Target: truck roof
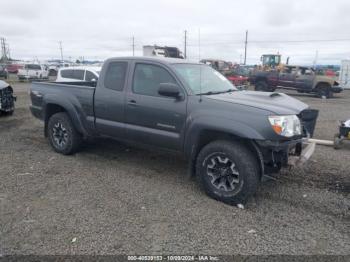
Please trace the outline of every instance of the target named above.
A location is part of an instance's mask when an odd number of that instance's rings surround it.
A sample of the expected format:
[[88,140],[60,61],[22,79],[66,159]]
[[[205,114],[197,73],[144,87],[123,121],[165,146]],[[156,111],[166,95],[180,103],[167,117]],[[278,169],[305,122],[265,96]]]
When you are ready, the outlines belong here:
[[199,62],[187,60],[185,59],[172,58],[166,57],[157,57],[139,56],[132,56],[130,57],[115,57],[107,59],[106,62],[118,60],[138,60],[154,62],[154,61],[166,64],[200,64]]

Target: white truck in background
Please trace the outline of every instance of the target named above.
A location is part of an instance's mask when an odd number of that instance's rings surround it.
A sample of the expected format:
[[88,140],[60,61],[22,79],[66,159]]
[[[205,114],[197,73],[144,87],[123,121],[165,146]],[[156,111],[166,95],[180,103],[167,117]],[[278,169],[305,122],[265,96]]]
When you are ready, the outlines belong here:
[[341,86],[345,89],[350,89],[350,60],[342,60],[341,63],[341,67],[339,77],[339,82],[340,86]]
[[144,46],[143,47],[143,56],[148,56],[167,57],[184,59],[183,53],[176,47],[161,46],[153,45],[146,45]]
[[18,69],[18,71],[17,75],[20,81],[26,80],[41,79],[48,79],[48,66],[44,65],[36,64],[25,64],[23,68]]

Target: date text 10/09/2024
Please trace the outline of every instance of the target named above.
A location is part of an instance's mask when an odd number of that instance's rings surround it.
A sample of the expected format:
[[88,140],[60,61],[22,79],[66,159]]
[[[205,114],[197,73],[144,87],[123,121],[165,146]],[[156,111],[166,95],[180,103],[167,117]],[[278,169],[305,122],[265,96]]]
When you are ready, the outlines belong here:
[[179,256],[173,255],[165,256],[160,255],[156,256],[129,256],[127,257],[128,261],[218,261],[219,258],[215,256],[202,255],[194,256]]

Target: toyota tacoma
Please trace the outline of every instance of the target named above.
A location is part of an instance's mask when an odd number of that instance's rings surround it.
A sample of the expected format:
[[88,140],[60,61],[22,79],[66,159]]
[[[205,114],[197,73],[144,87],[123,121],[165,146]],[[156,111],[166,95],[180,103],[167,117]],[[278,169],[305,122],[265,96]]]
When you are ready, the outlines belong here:
[[308,137],[312,136],[318,112],[311,109],[305,104],[285,94],[249,91],[239,91],[224,76],[207,65],[188,62],[180,59],[136,57],[110,58],[104,63],[98,82],[32,83],[30,94],[32,103],[30,107],[33,115],[44,121],[44,133],[55,152],[67,155],[76,152],[84,140],[90,137],[107,137],[128,143],[173,151],[183,154],[188,160],[190,173],[196,176],[200,185],[209,196],[229,204],[243,203],[256,192],[259,182],[264,175],[278,172],[281,168],[306,162],[314,151],[316,145],[308,142]]

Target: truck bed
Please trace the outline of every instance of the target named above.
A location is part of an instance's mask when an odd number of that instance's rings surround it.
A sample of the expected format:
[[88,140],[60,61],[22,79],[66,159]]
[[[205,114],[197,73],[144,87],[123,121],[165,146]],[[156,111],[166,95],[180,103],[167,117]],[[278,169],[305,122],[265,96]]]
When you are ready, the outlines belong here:
[[74,111],[79,113],[79,119],[85,120],[83,124],[89,130],[93,125],[94,117],[93,102],[95,90],[95,82],[63,82],[65,83],[57,82],[33,82],[31,87],[30,94],[32,102],[30,108],[34,116],[40,119],[44,120],[45,118],[44,112],[46,107],[52,102],[52,104],[59,105],[63,108],[69,108],[74,107]]

